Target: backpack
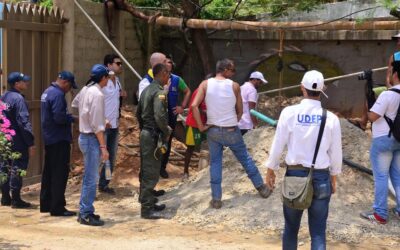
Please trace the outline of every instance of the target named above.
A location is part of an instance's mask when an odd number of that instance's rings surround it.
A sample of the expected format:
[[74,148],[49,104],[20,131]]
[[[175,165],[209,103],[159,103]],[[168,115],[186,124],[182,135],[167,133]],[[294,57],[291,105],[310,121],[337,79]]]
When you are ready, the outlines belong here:
[[[388,135],[389,138],[392,134],[396,140],[400,142],[400,104],[399,106],[395,117],[394,120],[392,120],[388,117],[385,115],[384,114],[384,118],[388,124],[388,125],[390,129]],[[397,93],[400,94],[400,90],[399,89],[391,88],[393,89],[389,89],[389,91],[392,91]]]

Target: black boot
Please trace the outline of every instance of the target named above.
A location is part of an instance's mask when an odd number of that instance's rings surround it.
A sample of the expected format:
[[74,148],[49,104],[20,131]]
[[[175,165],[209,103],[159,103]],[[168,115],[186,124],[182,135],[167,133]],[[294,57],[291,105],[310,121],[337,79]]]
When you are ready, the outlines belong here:
[[3,193],[1,199],[1,205],[4,206],[10,206],[11,204],[11,195],[10,197],[9,193]]
[[149,209],[145,208],[147,209],[142,208],[141,211],[141,218],[146,219],[163,219],[164,217],[157,211],[153,209]]
[[27,208],[31,207],[31,203],[23,201],[20,196],[20,192],[14,192],[13,190],[12,194],[11,205],[12,208]]

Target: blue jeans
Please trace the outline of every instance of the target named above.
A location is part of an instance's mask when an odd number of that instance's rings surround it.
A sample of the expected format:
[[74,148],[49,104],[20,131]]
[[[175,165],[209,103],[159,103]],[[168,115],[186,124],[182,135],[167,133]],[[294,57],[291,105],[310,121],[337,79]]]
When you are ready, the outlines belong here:
[[375,187],[374,186],[375,195],[373,207],[374,211],[381,217],[384,219],[388,219],[388,205],[387,201],[388,193],[388,179],[390,176],[396,195],[397,211],[400,211],[400,143],[395,140],[393,136],[390,137],[386,136],[380,136],[382,137],[373,138],[370,150],[370,159],[372,167]]
[[[116,158],[118,146],[118,139],[119,137],[118,128],[108,128],[110,129],[106,129],[105,134],[107,149],[109,153],[110,167],[112,172],[115,165]],[[109,184],[110,180],[106,180],[105,175],[105,171],[103,167],[101,170],[99,184],[99,188],[105,188]]]
[[[308,210],[308,218],[309,230],[311,238],[311,250],[322,250],[326,249],[326,224],[328,216],[330,199],[332,190],[331,187],[331,183],[329,171],[313,171],[313,184],[314,192],[312,204]],[[296,210],[283,205],[283,210],[285,221],[285,225],[282,244],[284,250],[288,250],[297,249],[298,239],[298,233],[303,212],[303,210]],[[285,175],[292,176],[307,176],[309,171],[298,170],[289,170]]]
[[79,137],[79,145],[80,149],[83,154],[84,158],[84,174],[82,183],[82,187],[80,201],[80,216],[85,217],[90,214],[93,214],[95,210],[93,205],[96,195],[96,185],[99,178],[100,154],[99,142],[94,134],[83,134],[81,133]]
[[222,179],[222,167],[223,147],[229,147],[237,159],[241,164],[255,187],[257,188],[263,185],[263,180],[252,158],[248,152],[239,128],[238,127],[228,128],[212,127],[208,129],[207,134],[210,156],[210,181],[211,185],[212,199],[217,200],[221,200],[222,194],[222,189],[221,185]]

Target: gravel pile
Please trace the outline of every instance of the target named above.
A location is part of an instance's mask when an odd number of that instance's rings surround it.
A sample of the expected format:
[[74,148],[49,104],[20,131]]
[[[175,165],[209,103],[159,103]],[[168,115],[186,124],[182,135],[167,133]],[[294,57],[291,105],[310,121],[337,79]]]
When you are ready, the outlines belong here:
[[[169,216],[183,224],[190,224],[205,228],[212,228],[219,224],[238,231],[255,232],[262,232],[281,231],[283,227],[283,219],[280,184],[284,173],[283,169],[278,173],[276,188],[271,196],[267,199],[262,199],[252,185],[245,172],[230,150],[226,148],[224,152],[223,173],[223,208],[218,210],[210,208],[209,203],[211,196],[208,169],[204,169],[188,182],[184,183],[170,191],[161,201],[167,204]],[[400,234],[399,220],[391,216],[386,226],[375,225],[360,218],[359,213],[364,210],[370,209],[373,201],[373,182],[371,177],[343,165],[343,173],[339,176],[337,193],[332,196],[330,208],[330,216],[328,220],[328,235],[332,238],[348,242],[358,242],[364,238],[373,236],[395,238]],[[369,167],[369,153],[370,139],[368,134],[350,124],[347,120],[341,119],[343,151],[344,157],[363,166]],[[271,127],[261,127],[246,134],[244,138],[249,151],[264,178],[266,170],[264,166],[274,135],[275,129]],[[287,101],[285,106],[299,102],[299,97],[294,100]],[[304,224],[301,232],[306,235],[308,230]],[[394,200],[389,198],[389,207],[394,207]],[[305,215],[302,223],[306,224],[307,220]],[[271,114],[271,118],[280,116],[276,114]]]

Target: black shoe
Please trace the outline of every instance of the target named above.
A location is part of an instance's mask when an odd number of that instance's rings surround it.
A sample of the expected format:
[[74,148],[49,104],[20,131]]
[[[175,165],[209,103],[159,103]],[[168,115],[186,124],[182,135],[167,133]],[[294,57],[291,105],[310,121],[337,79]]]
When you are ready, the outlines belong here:
[[163,211],[166,207],[166,205],[165,204],[161,204],[159,205],[155,204],[153,208],[155,212],[156,211]]
[[264,184],[259,187],[257,189],[259,193],[262,198],[267,198],[271,195],[272,191],[273,190],[271,190]]
[[214,200],[214,199],[210,201],[210,206],[215,209],[220,209],[222,206],[222,201],[220,200]]
[[52,213],[50,213],[51,216],[55,216],[66,217],[75,216],[76,214],[76,212],[67,210],[66,210],[62,212]]
[[111,195],[115,195],[115,193],[114,189],[107,186],[103,188],[101,187],[99,187],[99,192],[104,193],[106,193]]
[[78,221],[80,224],[92,226],[102,226],[104,225],[104,221],[103,221],[98,218],[100,216],[97,216],[93,214],[89,214],[88,216],[84,217],[79,216],[78,219]]
[[161,169],[160,172],[160,177],[165,178],[163,179],[168,179],[169,178],[169,174],[168,173],[165,169]]
[[46,207],[47,208],[41,207],[40,208],[40,213],[49,213],[50,211],[50,209]]
[[11,197],[6,197],[2,196],[1,201],[1,205],[4,206],[11,206]]
[[159,190],[153,190],[153,195],[157,197],[164,195],[166,193],[165,190],[161,190],[163,189]]
[[17,200],[11,200],[11,207],[14,208],[18,208],[16,209],[23,208],[27,208],[31,207],[31,203],[23,201],[24,200],[21,199]]
[[164,218],[159,212],[154,210],[153,208],[152,210],[146,211],[142,211],[141,214],[141,218],[146,219],[151,219],[153,220],[158,219],[162,219]]

